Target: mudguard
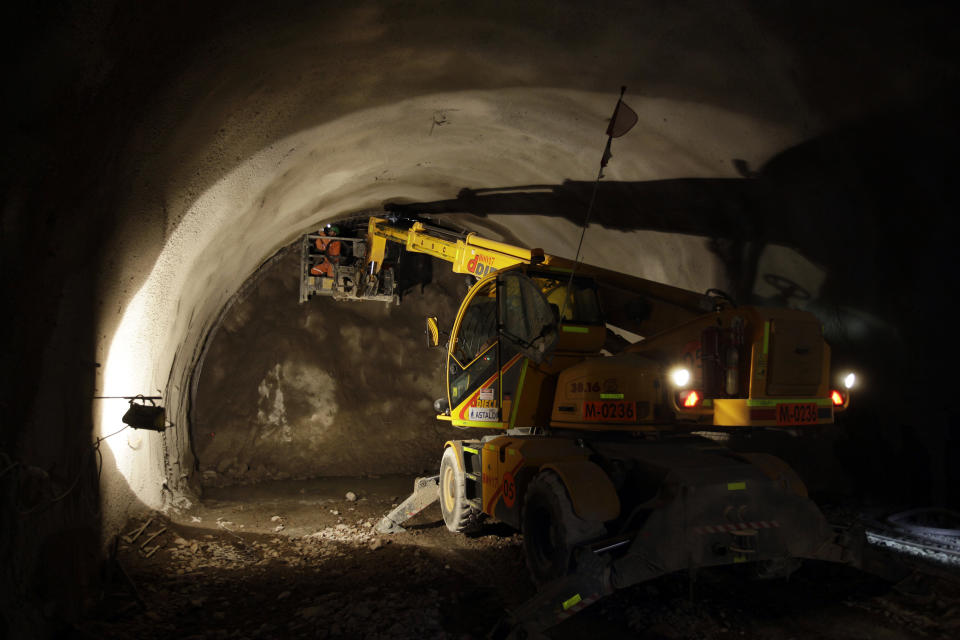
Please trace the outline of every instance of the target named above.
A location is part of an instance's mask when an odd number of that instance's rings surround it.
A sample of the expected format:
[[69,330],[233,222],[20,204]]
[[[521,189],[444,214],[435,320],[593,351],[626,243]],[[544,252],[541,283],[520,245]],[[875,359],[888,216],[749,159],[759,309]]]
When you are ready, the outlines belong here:
[[590,521],[604,522],[618,518],[620,511],[620,502],[615,487],[605,472],[597,464],[585,459],[552,462],[541,467],[541,471],[550,469],[559,475],[570,497],[575,512],[580,518]]
[[463,456],[463,441],[457,440],[446,441],[444,448],[452,448],[455,450],[458,467],[461,472],[465,471]]
[[808,497],[808,491],[806,485],[795,471],[783,460],[775,456],[764,453],[736,453],[738,457],[750,463],[770,479],[781,483],[787,491],[804,498]]

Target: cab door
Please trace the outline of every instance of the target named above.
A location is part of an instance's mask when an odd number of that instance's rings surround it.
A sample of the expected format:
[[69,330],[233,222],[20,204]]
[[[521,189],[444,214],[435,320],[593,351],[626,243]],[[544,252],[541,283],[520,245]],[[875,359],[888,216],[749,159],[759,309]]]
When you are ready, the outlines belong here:
[[522,362],[527,357],[538,362],[549,353],[556,339],[555,318],[549,304],[538,287],[518,270],[487,277],[477,283],[464,300],[456,320],[449,345],[447,375],[449,403],[453,425],[507,429]]
[[449,403],[454,424],[458,426],[478,426],[501,428],[499,398],[497,345],[498,331],[498,315],[495,277],[482,280],[468,294],[461,306],[450,342],[448,354],[447,374]]

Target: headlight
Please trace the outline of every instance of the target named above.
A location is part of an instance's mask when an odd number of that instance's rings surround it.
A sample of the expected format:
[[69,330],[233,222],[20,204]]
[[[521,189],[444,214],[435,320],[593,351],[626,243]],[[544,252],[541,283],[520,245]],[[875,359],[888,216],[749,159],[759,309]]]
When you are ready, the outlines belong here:
[[854,373],[850,372],[844,377],[843,382],[844,387],[849,390],[853,388],[856,382],[856,377]]
[[672,382],[675,386],[681,388],[686,386],[690,381],[691,376],[689,370],[681,367],[672,370],[669,375]]

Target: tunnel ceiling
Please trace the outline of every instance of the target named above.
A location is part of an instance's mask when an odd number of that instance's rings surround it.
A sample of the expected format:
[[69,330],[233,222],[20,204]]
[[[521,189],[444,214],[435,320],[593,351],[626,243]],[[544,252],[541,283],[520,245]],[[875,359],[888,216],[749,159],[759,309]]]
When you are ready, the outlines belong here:
[[[164,468],[176,479],[188,474],[187,445],[184,433],[190,371],[217,316],[248,275],[277,250],[321,221],[394,203],[445,201],[468,189],[589,181],[595,176],[606,122],[620,85],[629,86],[627,100],[641,116],[637,130],[616,142],[607,180],[737,179],[761,170],[781,152],[873,114],[903,111],[941,95],[956,77],[936,7],[907,12],[866,3],[787,6],[745,3],[693,7],[634,3],[548,3],[444,5],[429,3],[283,3],[269,7],[231,3],[175,3],[151,10],[133,4],[104,2],[70,8],[53,17],[30,11],[14,16],[35,39],[14,38],[22,96],[15,114],[14,148],[25,151],[4,217],[18,220],[55,176],[68,177],[44,196],[42,209],[75,211],[27,229],[38,239],[70,237],[96,249],[83,256],[84,275],[96,276],[92,299],[96,331],[97,390],[108,394],[163,390],[177,428],[165,444],[150,439],[140,450],[119,446],[115,462],[134,492],[149,503],[159,503]],[[572,221],[559,218],[549,223],[504,212],[489,213],[487,228],[503,230],[522,242],[570,255]],[[592,250],[613,266],[645,275],[657,267],[629,257],[635,238],[625,231],[614,251]],[[31,284],[52,273],[27,274],[20,297],[24,310],[51,316],[30,299]],[[716,271],[715,252],[703,244],[702,257]],[[832,150],[843,172],[846,147]],[[669,219],[654,232],[674,235]],[[12,263],[25,254],[18,248],[4,257]],[[711,234],[702,229],[696,242],[711,242]],[[117,418],[104,409],[104,423]]]

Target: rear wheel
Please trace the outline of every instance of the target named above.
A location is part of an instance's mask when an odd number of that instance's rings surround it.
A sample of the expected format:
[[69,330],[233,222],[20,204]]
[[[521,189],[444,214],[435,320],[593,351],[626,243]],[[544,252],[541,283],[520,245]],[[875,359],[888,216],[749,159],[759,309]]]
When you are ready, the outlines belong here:
[[458,463],[456,450],[452,447],[448,447],[443,454],[440,467],[439,492],[439,499],[442,515],[447,528],[452,532],[465,533],[476,529],[481,519],[482,513],[467,500],[466,493],[466,478]]
[[522,527],[524,551],[527,565],[534,582],[539,585],[562,577],[572,570],[572,550],[577,544],[603,535],[606,531],[602,523],[584,520],[575,514],[572,503],[560,477],[552,471],[544,471],[535,477],[528,486],[525,496],[522,517]]

